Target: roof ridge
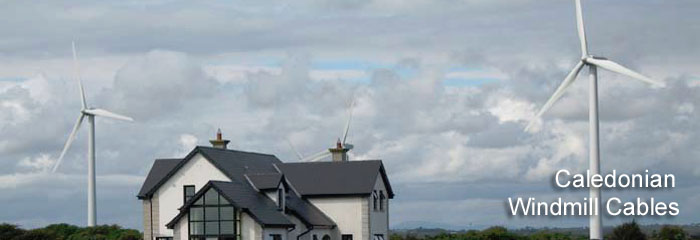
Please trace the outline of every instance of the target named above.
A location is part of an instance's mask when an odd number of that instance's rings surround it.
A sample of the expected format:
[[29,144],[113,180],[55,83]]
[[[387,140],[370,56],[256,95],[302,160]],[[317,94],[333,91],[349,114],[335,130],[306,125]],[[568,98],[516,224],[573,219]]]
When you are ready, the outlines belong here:
[[359,160],[339,161],[327,161],[307,162],[282,162],[282,164],[322,164],[341,163],[350,163],[357,162],[361,163],[372,162],[383,162],[383,160],[379,159],[372,159],[368,160]]
[[274,172],[276,173],[245,173],[243,174],[249,176],[264,175],[282,175],[284,174],[280,173]]
[[273,154],[264,153],[245,151],[233,149],[224,149],[207,146],[198,145],[196,148],[204,148],[210,150],[225,151],[242,153],[249,154],[261,155],[266,156],[272,156],[277,157]]

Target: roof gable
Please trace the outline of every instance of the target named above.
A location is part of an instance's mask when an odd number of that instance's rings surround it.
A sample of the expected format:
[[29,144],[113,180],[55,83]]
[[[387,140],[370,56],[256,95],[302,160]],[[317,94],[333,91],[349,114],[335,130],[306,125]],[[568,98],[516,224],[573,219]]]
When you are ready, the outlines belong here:
[[315,196],[342,195],[361,195],[370,194],[373,190],[378,176],[382,177],[386,186],[387,192],[391,199],[394,195],[382,163],[380,160],[369,160],[365,161],[329,162],[284,163],[276,165],[289,181],[292,186],[304,197]]
[[281,173],[265,173],[263,174],[246,174],[245,176],[254,187],[259,190],[277,189],[282,182],[283,176]]
[[183,159],[156,159],[153,164],[138,194],[138,198],[141,199],[148,197],[161,185],[173,174],[173,171],[176,167]]
[[273,164],[282,162],[273,155],[216,148],[201,146],[196,146],[188,155],[182,159],[171,159],[162,162],[157,159],[152,168],[137,197],[140,199],[146,199],[151,197],[155,191],[188,162],[198,153],[199,153],[230,179],[237,179],[243,181],[244,174],[251,173],[278,173]]
[[215,190],[235,207],[249,214],[257,222],[263,226],[293,226],[294,224],[281,213],[277,208],[276,204],[266,197],[254,190],[250,185],[236,181],[227,182],[221,181],[209,181],[206,185],[199,190],[195,195],[180,208],[180,213],[165,225],[171,229],[184,215],[188,213],[190,207],[210,189]]

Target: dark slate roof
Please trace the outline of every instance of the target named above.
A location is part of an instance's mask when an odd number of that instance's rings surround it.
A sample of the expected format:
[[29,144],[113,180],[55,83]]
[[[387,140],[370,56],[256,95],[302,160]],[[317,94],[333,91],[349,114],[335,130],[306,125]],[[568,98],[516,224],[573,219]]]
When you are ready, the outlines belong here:
[[320,210],[306,200],[300,198],[291,191],[287,196],[286,203],[287,211],[295,215],[308,226],[320,226],[331,227],[331,228],[336,226],[335,222],[332,220]]
[[183,159],[158,159],[155,160],[141,189],[139,192],[138,197],[141,198],[145,197],[150,190],[154,189],[163,184],[162,182],[166,181],[169,177],[169,175],[172,171]]
[[249,184],[235,180],[230,182],[220,181],[210,181],[196,193],[194,197],[180,208],[180,213],[165,226],[170,228],[174,227],[175,223],[186,214],[193,203],[210,188],[213,188],[236,207],[248,213],[260,224],[264,227],[268,226],[289,227],[295,226],[282,212],[278,211],[277,205],[270,199],[254,190]]
[[269,173],[278,173],[273,164],[278,164],[283,163],[275,156],[270,154],[266,154],[250,152],[246,152],[228,149],[223,149],[208,147],[198,146],[194,151],[198,150],[208,159],[212,161],[214,165],[218,167],[230,178],[244,180],[244,174]]
[[278,173],[273,164],[278,164],[282,162],[274,155],[240,151],[228,149],[222,149],[202,146],[198,146],[193,150],[183,159],[176,162],[169,161],[167,164],[157,164],[158,168],[156,170],[156,163],[149,174],[138,195],[138,199],[143,199],[150,198],[155,191],[173,174],[192,158],[195,154],[200,153],[227,176],[232,179],[236,179],[242,182],[245,181],[244,174],[265,173]]
[[329,162],[283,163],[277,165],[292,186],[303,196],[354,195],[372,194],[378,173],[381,176],[386,184],[387,191],[389,198],[393,198],[394,194],[387,178],[382,162],[379,160],[369,160],[365,161]]
[[282,180],[283,175],[279,173],[267,173],[265,174],[246,174],[246,176],[254,186],[256,188],[259,190],[276,189],[279,185]]
[[235,204],[239,207],[248,210],[254,218],[264,225],[295,225],[285,217],[278,209],[277,205],[270,199],[264,195],[259,193],[253,189],[250,185],[245,183],[216,181],[212,181],[213,186],[228,200]]

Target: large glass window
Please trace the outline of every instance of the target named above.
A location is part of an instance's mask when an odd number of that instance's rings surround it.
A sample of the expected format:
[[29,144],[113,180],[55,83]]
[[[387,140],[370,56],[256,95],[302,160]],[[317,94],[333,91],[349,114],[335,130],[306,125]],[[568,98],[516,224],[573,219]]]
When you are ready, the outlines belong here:
[[235,225],[241,223],[235,213],[235,209],[224,197],[219,195],[217,191],[212,188],[208,190],[203,196],[196,200],[189,210],[189,234],[191,240],[214,239],[240,239],[239,231],[235,231],[238,229]]

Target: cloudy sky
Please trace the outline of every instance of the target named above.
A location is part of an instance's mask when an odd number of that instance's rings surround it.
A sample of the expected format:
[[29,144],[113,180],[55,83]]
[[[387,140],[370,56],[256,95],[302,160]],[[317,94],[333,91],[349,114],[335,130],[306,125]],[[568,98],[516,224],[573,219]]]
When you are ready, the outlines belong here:
[[[287,140],[306,156],[332,146],[342,132],[351,98],[356,100],[349,140],[355,145],[351,159],[383,159],[396,193],[391,210],[391,226],[439,225],[457,227],[500,225],[512,227],[535,226],[587,226],[587,218],[509,218],[506,213],[506,198],[517,196],[551,199],[558,196],[581,200],[588,191],[558,191],[552,188],[551,175],[563,167],[579,173],[587,168],[587,85],[582,77],[530,133],[522,130],[579,58],[573,1],[479,0],[399,1],[393,0],[307,1],[214,1],[200,2],[157,0],[149,1],[5,2],[0,10],[0,131],[0,202],[3,206],[0,221],[35,227],[58,222],[85,224],[87,131],[83,129],[55,175],[49,173],[80,110],[78,86],[72,71],[70,44],[75,39],[89,105],[132,116],[136,121],[129,123],[97,119],[98,223],[113,223],[141,229],[141,206],[135,195],[155,158],[182,157],[196,145],[206,145],[220,126],[234,149],[271,153],[288,162],[298,161]],[[700,100],[700,22],[698,1],[628,0],[613,1],[587,0],[583,5],[591,53],[608,57],[669,85],[661,90],[610,72],[599,71],[602,170],[633,173],[645,171],[676,174],[677,187],[669,190],[603,192],[629,200],[639,197],[679,203],[681,214],[672,218],[636,218],[640,222],[688,223],[700,221],[700,163],[700,111],[694,111]],[[617,217],[604,219],[609,225],[630,219]]]

